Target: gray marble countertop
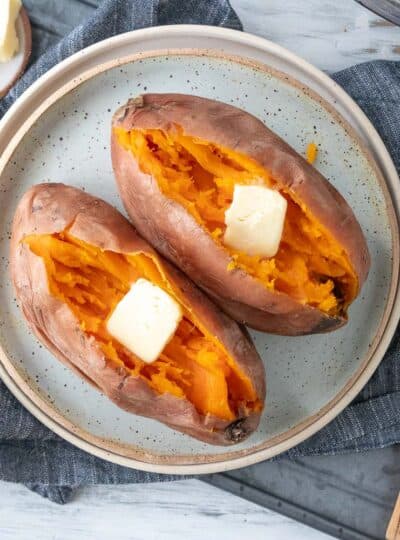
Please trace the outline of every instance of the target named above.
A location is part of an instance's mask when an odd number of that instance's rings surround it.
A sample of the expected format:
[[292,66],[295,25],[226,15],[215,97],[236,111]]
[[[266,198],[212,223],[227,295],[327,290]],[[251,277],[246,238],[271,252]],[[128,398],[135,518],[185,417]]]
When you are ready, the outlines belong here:
[[358,63],[379,59],[400,60],[400,29],[351,0],[231,0],[232,5],[243,22],[245,31],[259,35],[287,48],[325,71],[333,72]]
[[[170,483],[127,486],[98,486],[85,488],[67,507],[59,507],[16,485],[0,483],[0,540],[66,540],[72,538],[83,540],[114,539],[175,539],[179,538],[202,539],[207,535],[210,539],[229,540],[243,539],[248,536],[254,540],[267,538],[321,540],[327,536],[269,510],[196,480]],[[400,29],[366,10],[351,0],[243,0],[232,0],[232,4],[243,22],[245,30],[271,40],[295,52],[322,69],[331,72],[339,70],[356,63],[376,59],[400,59]],[[35,33],[46,33],[46,47],[79,22],[92,8],[93,1],[61,0],[73,4],[74,9],[68,10],[69,16],[64,20],[59,0],[27,0],[26,5],[34,11],[32,19]],[[58,15],[55,23],[51,18],[51,13]],[[53,25],[53,35],[45,31]]]
[[95,486],[83,489],[73,502],[61,507],[39,497],[22,486],[0,483],[0,540],[116,540],[178,540],[182,539],[195,540],[243,540],[247,538],[254,540],[330,540],[328,536],[283,516],[197,480],[187,480],[168,483],[118,486]]

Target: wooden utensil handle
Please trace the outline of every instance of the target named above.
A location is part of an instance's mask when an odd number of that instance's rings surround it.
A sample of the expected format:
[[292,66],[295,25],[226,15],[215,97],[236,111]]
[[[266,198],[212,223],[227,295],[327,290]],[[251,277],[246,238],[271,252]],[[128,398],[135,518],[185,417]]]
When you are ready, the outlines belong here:
[[386,533],[386,540],[400,540],[400,493],[399,493],[394,509],[393,513],[389,522]]

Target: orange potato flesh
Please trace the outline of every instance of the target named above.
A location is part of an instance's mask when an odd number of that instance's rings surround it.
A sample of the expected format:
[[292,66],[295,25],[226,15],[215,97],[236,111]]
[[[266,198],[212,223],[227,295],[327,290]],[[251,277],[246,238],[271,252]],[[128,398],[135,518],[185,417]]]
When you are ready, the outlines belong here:
[[[269,289],[287,294],[302,304],[314,307],[331,316],[336,316],[344,312],[358,292],[358,279],[346,253],[329,231],[323,228],[290,190],[281,188],[268,172],[251,158],[209,142],[185,135],[177,125],[173,130],[166,132],[158,129],[126,131],[115,127],[119,144],[132,152],[144,172],[155,178],[162,192],[185,207],[193,216],[232,257],[227,270],[240,268],[259,280]],[[232,203],[234,184],[253,184],[256,182],[278,190],[288,201],[288,207],[284,230],[279,250],[275,257],[267,259],[256,256],[250,256],[223,245],[225,211]]]
[[[238,404],[244,405],[250,410],[260,410],[262,406],[249,379],[238,367],[216,337],[209,335],[179,296],[179,292],[172,289],[156,258],[140,253],[126,255],[104,250],[86,243],[65,231],[61,234],[28,236],[22,241],[28,245],[31,251],[43,259],[46,269],[50,293],[67,304],[79,321],[82,330],[95,337],[106,357],[118,365],[123,365],[135,375],[145,378],[148,384],[160,394],[167,392],[175,396],[189,399],[201,414],[211,414],[226,420],[236,419]],[[184,315],[174,335],[157,360],[150,364],[145,363],[125,348],[107,332],[106,323],[116,305],[129,290],[132,284],[141,276],[161,287],[174,297],[182,306]]]
[[306,157],[307,161],[311,164],[313,164],[317,158],[318,154],[318,148],[316,144],[314,143],[309,143],[306,150]]

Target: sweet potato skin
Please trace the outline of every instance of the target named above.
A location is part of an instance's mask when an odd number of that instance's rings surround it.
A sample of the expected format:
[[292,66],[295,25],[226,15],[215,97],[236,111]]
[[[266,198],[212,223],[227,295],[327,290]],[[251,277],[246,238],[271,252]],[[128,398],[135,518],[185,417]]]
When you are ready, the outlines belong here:
[[215,306],[179,271],[166,261],[162,260],[144,240],[138,236],[131,224],[115,209],[105,202],[78,189],[61,184],[41,184],[33,187],[21,199],[14,216],[10,254],[11,275],[19,303],[27,322],[40,341],[62,362],[108,396],[116,404],[129,412],[153,418],[177,430],[211,444],[228,445],[241,441],[257,428],[261,412],[251,412],[243,410],[234,422],[225,421],[210,415],[201,415],[190,402],[167,393],[159,395],[141,378],[132,376],[126,369],[107,359],[94,338],[85,334],[81,329],[78,321],[68,306],[50,294],[44,262],[20,241],[29,234],[50,234],[61,232],[68,226],[72,235],[86,242],[104,249],[122,253],[142,252],[158,257],[168,280],[174,285],[201,322],[221,341],[243,370],[251,379],[261,400],[265,399],[265,377],[262,362],[253,344],[245,332]]
[[[254,278],[242,270],[228,271],[230,256],[181,205],[166,197],[160,190],[155,179],[140,170],[133,154],[120,146],[112,128],[111,143],[113,168],[120,193],[127,212],[139,232],[161,253],[177,265],[203,289],[233,318],[258,330],[285,335],[311,334],[335,330],[346,323],[346,316],[331,317],[315,308],[301,304],[285,294],[268,290]],[[115,113],[112,126],[124,129],[160,129],[168,131],[178,124],[185,134],[207,140],[247,155],[265,167],[282,186],[290,188],[347,252],[357,275],[360,290],[368,274],[370,259],[367,245],[361,229],[349,205],[319,172],[259,120],[246,112],[227,104],[199,97],[180,94],[145,94],[129,101]]]

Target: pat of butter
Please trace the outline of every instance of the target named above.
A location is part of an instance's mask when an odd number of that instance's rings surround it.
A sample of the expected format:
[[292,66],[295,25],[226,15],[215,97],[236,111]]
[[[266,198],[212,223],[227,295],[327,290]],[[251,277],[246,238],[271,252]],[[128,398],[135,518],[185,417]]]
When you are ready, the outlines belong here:
[[15,26],[18,15],[21,8],[21,0],[0,0],[0,62],[7,62],[18,52],[19,44]]
[[140,278],[132,286],[130,290],[117,305],[107,323],[107,330],[114,338],[145,362],[150,363],[157,359],[166,345],[174,334],[183,315],[180,305],[166,292],[146,279]]
[[273,257],[277,253],[282,236],[287,207],[287,200],[277,191],[260,185],[235,185],[232,205],[225,211],[225,220],[226,228],[223,241],[226,245],[250,255],[257,255],[263,257]]

